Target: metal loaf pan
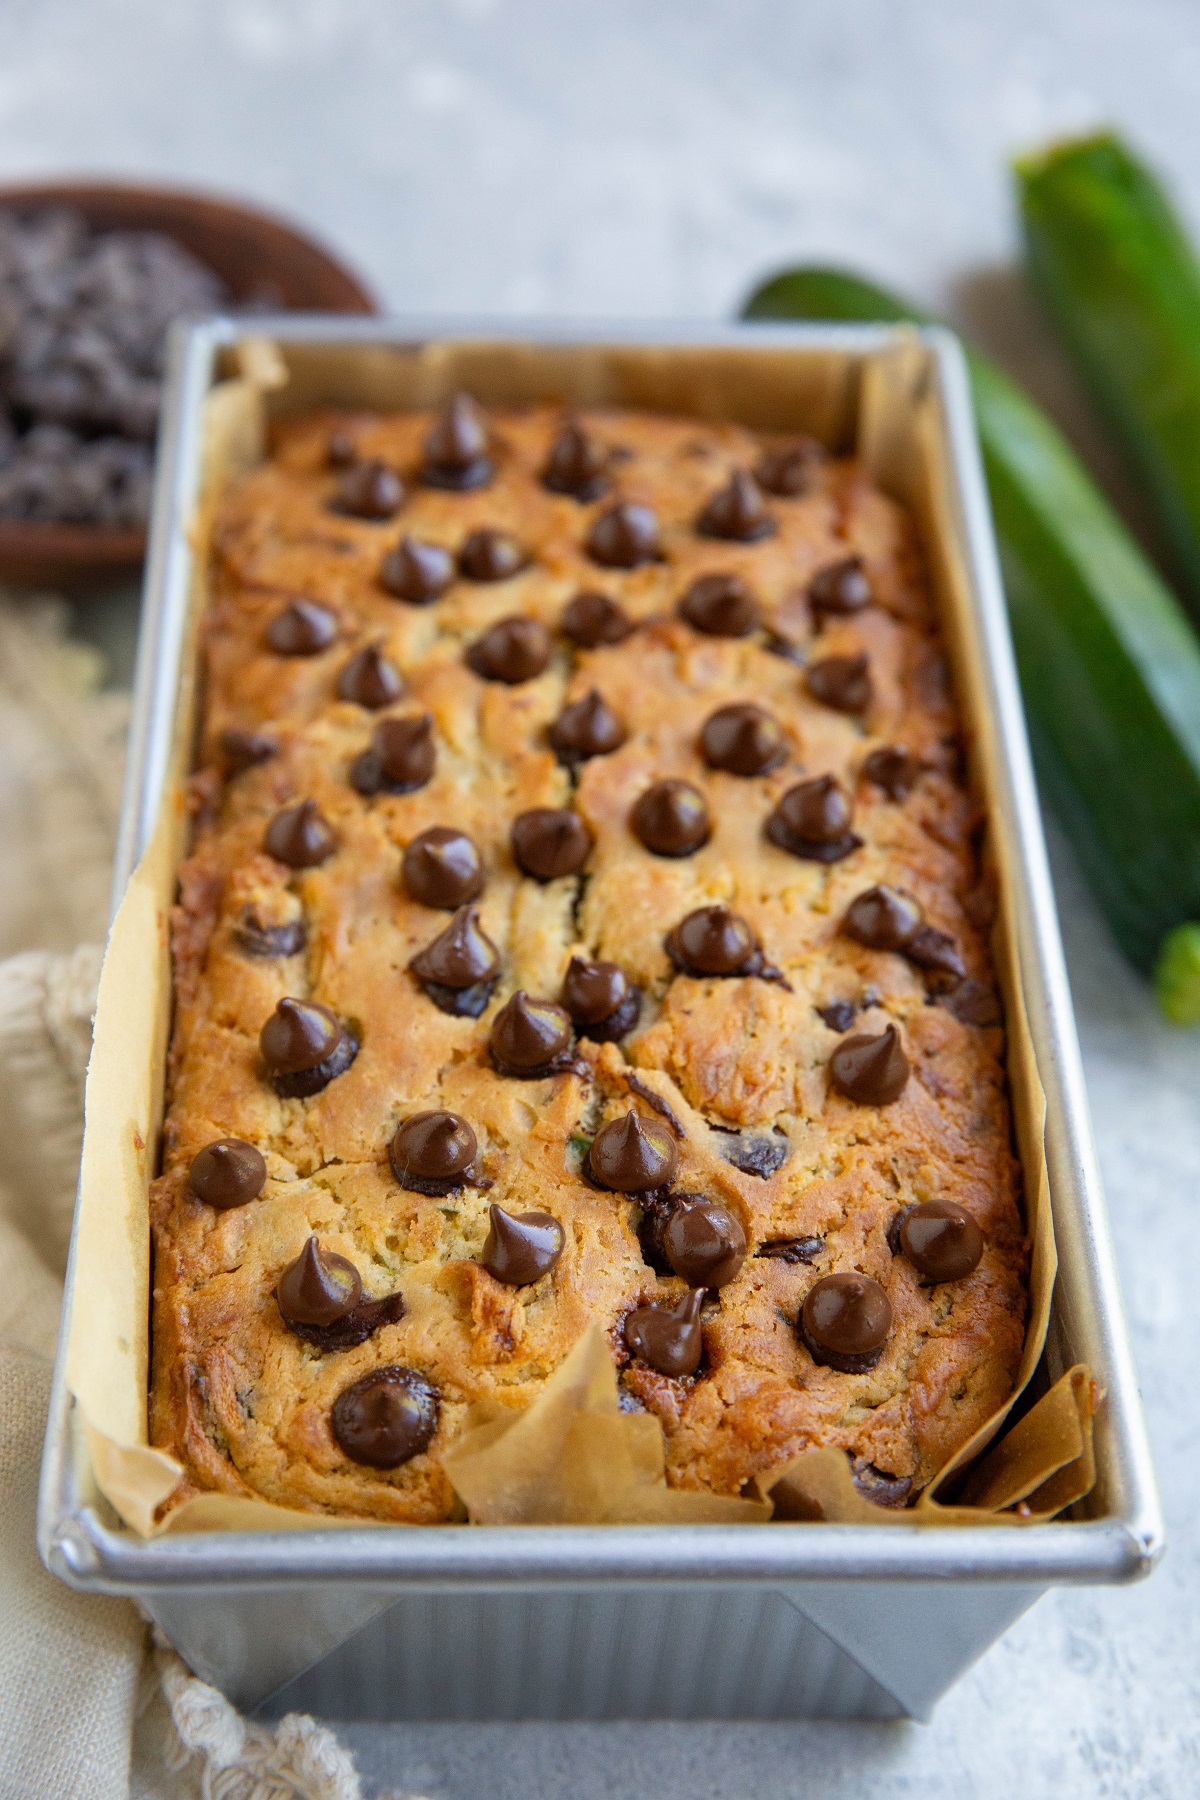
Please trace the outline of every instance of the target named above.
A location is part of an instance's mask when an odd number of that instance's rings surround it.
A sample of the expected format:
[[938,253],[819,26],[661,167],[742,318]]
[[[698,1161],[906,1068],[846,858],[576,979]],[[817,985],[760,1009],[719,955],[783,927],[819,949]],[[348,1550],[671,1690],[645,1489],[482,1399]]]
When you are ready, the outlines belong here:
[[[375,1528],[172,1536],[146,1541],[123,1529],[91,1485],[59,1354],[40,1493],[39,1544],[47,1566],[76,1588],[136,1598],[198,1672],[243,1706],[300,1706],[343,1718],[922,1717],[966,1668],[1052,1584],[1119,1583],[1147,1574],[1162,1549],[1159,1507],[1115,1272],[962,353],[945,331],[921,333],[952,471],[951,551],[965,573],[1001,753],[994,802],[1011,847],[1026,1007],[1047,1101],[1046,1144],[1060,1267],[1046,1357],[1053,1375],[1077,1360],[1089,1363],[1108,1393],[1097,1420],[1098,1484],[1074,1517],[1025,1529],[783,1524],[759,1528],[687,1527]],[[204,400],[248,325],[220,318],[176,335],[162,436],[116,883],[119,895],[155,818],[168,764],[185,644]],[[389,349],[451,342],[508,341],[527,361],[614,346],[649,348],[663,360],[709,350],[845,359],[851,372],[895,339],[891,327],[598,327],[290,317],[252,323],[294,358],[322,347],[354,378],[327,399],[362,405],[364,379]]]

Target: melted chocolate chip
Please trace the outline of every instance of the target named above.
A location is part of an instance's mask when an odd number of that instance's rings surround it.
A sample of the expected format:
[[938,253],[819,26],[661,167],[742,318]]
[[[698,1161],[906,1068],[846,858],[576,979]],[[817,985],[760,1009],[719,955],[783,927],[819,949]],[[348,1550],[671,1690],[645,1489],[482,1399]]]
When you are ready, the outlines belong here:
[[689,1197],[671,1211],[662,1234],[663,1248],[673,1270],[694,1288],[721,1288],[734,1279],[742,1267],[747,1251],[746,1235],[740,1220],[732,1210],[718,1201],[700,1197]]
[[912,1490],[911,1477],[897,1476],[881,1470],[865,1458],[856,1458],[851,1461],[851,1476],[855,1487],[862,1497],[876,1505],[895,1508],[904,1506]]
[[622,722],[596,689],[592,689],[582,698],[564,707],[548,729],[549,740],[560,760],[569,765],[612,753],[625,742],[627,734]]
[[629,569],[657,559],[659,555],[659,529],[656,515],[650,507],[634,502],[618,502],[597,517],[593,522],[587,537],[586,547],[589,557],[602,566]]
[[583,503],[595,501],[612,486],[607,472],[608,458],[605,449],[589,436],[577,422],[565,421],[552,444],[542,476],[543,484],[553,492],[570,496]]
[[484,679],[515,685],[534,678],[542,673],[548,664],[553,646],[550,634],[539,621],[514,614],[491,625],[467,650],[466,661],[475,674]]
[[767,450],[756,467],[755,476],[761,488],[780,497],[793,498],[811,492],[818,485],[819,471],[826,458],[825,449],[814,440],[803,439]]
[[851,828],[852,812],[849,800],[834,777],[826,775],[796,784],[785,792],[766,821],[765,833],[774,845],[801,859],[829,863],[842,859],[861,847],[863,841]]
[[563,633],[580,648],[591,648],[623,642],[632,632],[633,624],[622,606],[607,595],[594,591],[582,591],[571,600],[564,610],[560,623]]
[[864,1372],[877,1365],[893,1322],[893,1309],[885,1291],[876,1281],[860,1273],[840,1272],[820,1278],[807,1293],[798,1321],[799,1332],[814,1361],[846,1373]]
[[398,511],[405,498],[404,484],[396,471],[379,459],[356,463],[348,468],[338,483],[331,507],[339,513],[371,521],[388,520]]
[[325,1353],[330,1353],[353,1348],[366,1341],[383,1325],[397,1322],[405,1313],[405,1304],[401,1293],[395,1292],[375,1300],[363,1299],[345,1316],[328,1326],[308,1325],[287,1321],[288,1329],[296,1336]]
[[824,1249],[824,1239],[818,1236],[809,1235],[796,1238],[775,1239],[762,1243],[755,1253],[755,1257],[782,1261],[789,1265],[811,1265],[821,1254]]
[[335,1013],[320,1003],[286,997],[280,1000],[260,1032],[260,1050],[274,1089],[283,1098],[304,1098],[319,1092],[350,1066],[358,1052],[358,1042]]
[[420,716],[384,719],[375,727],[370,746],[352,760],[349,780],[357,792],[367,797],[380,793],[399,795],[419,790],[431,779],[436,763],[432,716],[427,713]]
[[786,1136],[774,1133],[769,1136],[737,1136],[735,1141],[722,1149],[723,1158],[742,1173],[762,1179],[768,1178],[787,1162],[790,1152],[790,1145]]
[[464,541],[459,553],[459,569],[464,577],[478,583],[493,583],[510,579],[526,565],[528,558],[520,543],[509,533],[493,528],[481,528],[471,532]]
[[439,1390],[416,1370],[395,1365],[387,1365],[371,1371],[340,1392],[331,1409],[331,1430],[339,1447],[351,1462],[380,1469],[392,1469],[409,1461],[427,1447],[436,1433],[440,1410]]
[[739,469],[733,472],[727,484],[710,497],[696,521],[696,529],[702,535],[741,542],[758,541],[776,532],[776,522],[765,505],[762,493],[754,477],[747,470]]
[[447,827],[433,826],[418,834],[405,849],[401,865],[401,881],[410,898],[430,908],[453,910],[478,897],[483,888],[483,870],[478,850],[472,839],[463,832]]
[[362,1298],[362,1281],[354,1264],[340,1254],[321,1250],[318,1238],[311,1234],[298,1256],[282,1272],[275,1292],[279,1310],[286,1322],[325,1327],[343,1319]]
[[802,666],[806,659],[804,650],[798,642],[773,630],[769,630],[764,634],[763,647],[769,654]]
[[909,1078],[910,1066],[902,1046],[898,1027],[891,1022],[880,1035],[861,1033],[845,1038],[835,1049],[830,1059],[830,1069],[833,1085],[843,1096],[859,1104],[881,1106],[893,1103],[903,1092]]
[[218,743],[219,756],[228,776],[232,776],[271,759],[278,753],[278,742],[268,734],[234,728],[229,728],[221,733]]
[[683,857],[693,853],[707,843],[712,829],[708,806],[702,793],[690,783],[672,779],[653,783],[638,799],[630,813],[630,825],[634,834],[646,848],[655,854],[670,857]]
[[389,1146],[389,1158],[395,1178],[402,1188],[433,1197],[442,1197],[458,1190],[472,1178],[472,1167],[478,1148],[476,1135],[468,1121],[455,1113],[442,1110],[430,1110],[413,1115],[398,1126]]
[[377,710],[392,703],[404,690],[405,684],[398,670],[383,654],[379,645],[367,645],[350,658],[339,674],[337,686],[338,695],[343,700],[370,710]]
[[694,1288],[687,1293],[675,1309],[649,1306],[635,1309],[627,1316],[624,1326],[625,1341],[632,1354],[659,1373],[672,1378],[693,1375],[700,1366],[703,1347],[700,1314],[704,1299],[704,1289]]
[[761,950],[755,933],[747,921],[723,904],[714,904],[697,909],[685,917],[668,936],[666,943],[668,954],[682,972],[699,977],[712,976],[725,977],[758,972],[762,959]]
[[851,903],[842,922],[842,930],[851,938],[869,948],[893,952],[904,951],[922,923],[922,912],[916,901],[901,891],[883,883],[861,893]]
[[524,1079],[532,1079],[560,1072],[566,1067],[573,1039],[572,1022],[565,1009],[550,1000],[532,999],[519,988],[495,1016],[489,1036],[489,1047],[494,1064],[500,1073]]
[[636,1230],[643,1260],[659,1274],[669,1276],[674,1273],[665,1251],[663,1236],[667,1223],[676,1207],[683,1203],[702,1199],[698,1194],[674,1192],[663,1189],[644,1193],[638,1196],[632,1217],[636,1224]]
[[585,1161],[586,1174],[601,1187],[624,1193],[644,1193],[668,1185],[674,1177],[678,1163],[678,1153],[674,1136],[664,1122],[631,1112],[604,1125],[593,1139]]
[[854,656],[830,656],[808,664],[803,678],[809,694],[820,703],[832,709],[849,714],[862,712],[870,705],[872,690],[868,656],[864,653]]
[[453,990],[467,990],[484,983],[494,983],[501,969],[498,949],[480,928],[477,908],[465,904],[456,913],[444,930],[412,958],[409,966],[420,981]]
[[281,656],[311,656],[324,651],[336,639],[338,627],[337,617],[331,610],[313,601],[297,598],[271,621],[266,634],[269,647]]
[[993,989],[981,982],[969,978],[960,982],[941,1002],[961,1023],[981,1028],[993,1027],[1002,1024],[1002,1015],[998,998]]
[[267,1177],[267,1167],[263,1156],[255,1146],[236,1138],[225,1138],[210,1143],[197,1154],[190,1166],[188,1180],[191,1191],[196,1198],[217,1211],[228,1210],[248,1203],[259,1196]]
[[246,909],[241,918],[233,927],[233,936],[239,948],[248,956],[263,959],[273,959],[299,954],[305,947],[307,935],[304,920],[299,918],[281,924],[264,925],[251,910]]
[[860,611],[872,603],[873,596],[862,558],[854,554],[822,569],[812,578],[807,591],[810,606],[815,615],[826,614],[844,616]]
[[290,868],[299,869],[319,866],[337,849],[337,833],[320,812],[312,799],[305,799],[298,804],[275,815],[264,834],[263,846],[266,853]]
[[330,468],[345,469],[353,465],[358,459],[357,443],[351,432],[345,429],[337,429],[331,433],[326,445],[326,461]]
[[424,440],[421,478],[425,484],[439,489],[462,492],[485,486],[494,476],[494,465],[487,454],[488,438],[486,427],[473,400],[466,393],[459,393],[452,398],[439,415]]
[[843,1033],[849,1030],[854,1021],[857,1009],[854,1002],[846,999],[837,999],[825,1006],[816,1008],[818,1014],[826,1025],[835,1032]]
[[439,545],[418,541],[406,535],[384,558],[379,571],[379,583],[390,595],[411,605],[423,606],[432,603],[454,580],[454,562],[450,553]]
[[592,837],[579,814],[569,809],[533,808],[518,815],[511,827],[511,846],[514,858],[523,873],[541,882],[576,874],[583,866],[592,848]]
[[779,766],[787,757],[787,744],[781,727],[770,714],[753,704],[739,703],[719,708],[706,721],[701,734],[701,751],[710,767],[745,777],[760,776]]
[[540,1210],[514,1215],[493,1203],[490,1208],[490,1228],[481,1253],[481,1264],[496,1280],[513,1287],[524,1287],[532,1284],[551,1271],[561,1255],[565,1240],[563,1226],[551,1215]]
[[736,639],[747,636],[760,623],[760,609],[753,593],[738,575],[723,573],[714,573],[698,577],[689,587],[677,606],[680,616],[696,630],[706,635]]
[[863,776],[882,788],[891,800],[899,802],[906,798],[921,777],[924,767],[920,760],[908,753],[903,745],[883,747],[871,752],[863,761],[861,772]]
[[932,1283],[961,1280],[973,1273],[982,1259],[985,1243],[978,1223],[963,1207],[951,1201],[933,1200],[910,1207],[899,1216],[898,1240],[901,1249],[916,1269]]
[[905,944],[904,953],[908,959],[924,970],[936,975],[945,975],[961,981],[966,975],[966,967],[956,941],[951,934],[926,924],[917,929]]

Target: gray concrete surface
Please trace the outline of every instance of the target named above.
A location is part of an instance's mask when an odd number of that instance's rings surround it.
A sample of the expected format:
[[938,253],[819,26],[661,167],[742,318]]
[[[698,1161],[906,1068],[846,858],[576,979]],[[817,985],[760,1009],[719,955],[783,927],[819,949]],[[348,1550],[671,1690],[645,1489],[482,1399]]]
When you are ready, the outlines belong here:
[[[795,255],[850,259],[968,321],[1048,399],[1132,513],[1119,472],[1006,266],[1015,252],[1003,159],[1023,144],[1106,117],[1119,121],[1169,172],[1192,219],[1200,221],[1200,18],[1193,0],[884,0],[739,0],[440,0],[4,0],[0,7],[0,179],[66,169],[167,176],[255,196],[314,223],[372,278],[393,308],[722,316],[757,274]],[[589,1800],[649,1792],[658,1800],[901,1799],[996,1800],[1017,1792],[1033,1800],[1183,1800],[1200,1792],[1200,1546],[1193,1482],[1200,1277],[1200,1043],[1157,1022],[1143,986],[1118,959],[1063,847],[1055,843],[1056,876],[1100,1145],[1166,1501],[1171,1550],[1156,1578],[1133,1592],[1061,1592],[1042,1601],[945,1701],[932,1726],[345,1727],[372,1793],[400,1787],[448,1800]],[[117,650],[127,641],[128,602],[91,624]]]

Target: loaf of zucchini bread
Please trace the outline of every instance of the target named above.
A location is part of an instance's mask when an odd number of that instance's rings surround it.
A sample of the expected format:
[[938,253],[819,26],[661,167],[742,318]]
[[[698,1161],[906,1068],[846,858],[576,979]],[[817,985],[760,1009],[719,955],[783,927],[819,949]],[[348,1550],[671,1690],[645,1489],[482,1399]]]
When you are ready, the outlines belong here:
[[172,940],[176,998],[162,1167],[151,1196],[154,1239],[151,1439],[185,1467],[172,1503],[206,1489],[337,1515],[432,1523],[461,1513],[440,1458],[480,1401],[525,1408],[592,1322],[608,1334],[623,1405],[661,1420],[671,1484],[729,1494],[813,1444],[843,1448],[863,1493],[902,1506],[1011,1392],[1024,1338],[1028,1260],[1005,1080],[1001,1011],[987,944],[994,900],[979,864],[981,817],[963,781],[963,733],[911,522],[855,465],[810,441],[646,413],[538,408],[487,414],[462,394],[434,413],[309,415],[278,427],[270,458],[227,493],[211,531],[211,601],[202,625],[204,720]]

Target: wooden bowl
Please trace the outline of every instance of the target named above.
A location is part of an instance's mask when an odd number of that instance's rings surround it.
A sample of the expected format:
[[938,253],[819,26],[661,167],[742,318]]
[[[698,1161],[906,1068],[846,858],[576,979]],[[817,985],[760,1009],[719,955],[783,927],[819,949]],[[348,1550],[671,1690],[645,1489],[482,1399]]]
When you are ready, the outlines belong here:
[[[100,182],[41,182],[0,186],[0,208],[24,210],[55,204],[72,206],[95,228],[163,231],[191,252],[222,280],[236,303],[258,301],[273,309],[370,314],[380,311],[372,292],[326,248],[282,220],[239,202],[188,191]],[[132,577],[145,555],[145,533],[142,529],[50,523],[0,522],[0,583],[75,589]]]

